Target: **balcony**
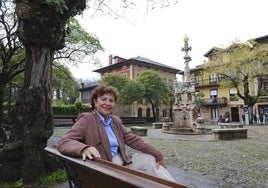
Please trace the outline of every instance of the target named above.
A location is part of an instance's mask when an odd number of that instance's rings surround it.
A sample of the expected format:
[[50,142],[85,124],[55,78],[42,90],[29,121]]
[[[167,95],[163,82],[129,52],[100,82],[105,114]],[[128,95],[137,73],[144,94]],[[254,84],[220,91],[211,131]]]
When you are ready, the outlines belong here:
[[227,98],[225,97],[222,97],[213,99],[209,98],[202,98],[201,106],[205,107],[214,106],[227,106]]
[[257,102],[260,103],[267,103],[268,101],[268,95],[266,96],[260,96]]
[[218,78],[219,79],[212,79],[214,80],[210,79],[202,80],[198,80],[195,85],[196,88],[207,87],[218,86],[220,81],[222,80]]
[[260,103],[267,103],[268,101],[268,88],[264,88],[266,89],[262,90],[261,94],[257,102]]

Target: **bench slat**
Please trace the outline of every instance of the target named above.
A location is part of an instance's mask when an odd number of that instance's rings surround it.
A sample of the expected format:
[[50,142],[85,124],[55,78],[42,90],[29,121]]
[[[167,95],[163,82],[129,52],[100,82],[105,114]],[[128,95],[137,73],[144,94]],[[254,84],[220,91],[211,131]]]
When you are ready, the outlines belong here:
[[138,171],[130,169],[126,167],[117,165],[105,160],[99,159],[93,161],[89,160],[84,161],[81,159],[70,157],[62,154],[54,147],[46,147],[45,150],[49,153],[60,158],[60,159],[64,161],[65,165],[70,169],[74,169],[78,179],[73,180],[77,184],[75,187],[86,187],[84,188],[91,187],[101,188],[114,187],[127,187],[132,188],[136,187],[145,188],[151,187],[158,188],[169,188],[173,187],[180,188],[184,188],[187,186],[182,185],[166,180],[155,177]]

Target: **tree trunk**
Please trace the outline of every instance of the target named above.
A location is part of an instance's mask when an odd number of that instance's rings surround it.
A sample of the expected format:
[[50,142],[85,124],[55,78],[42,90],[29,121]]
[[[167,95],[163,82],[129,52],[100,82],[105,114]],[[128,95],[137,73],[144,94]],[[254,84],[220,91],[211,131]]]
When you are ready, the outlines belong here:
[[[27,1],[29,0],[15,0],[16,6],[15,10],[19,21],[18,30],[19,38],[25,46],[26,54],[26,64],[25,69],[24,84],[15,106],[10,115],[11,137],[10,143],[6,144],[0,151],[0,180],[14,181],[19,178],[23,178],[23,186],[33,185],[38,179],[42,175],[49,169],[46,163],[47,159],[45,156],[44,148],[46,147],[48,138],[52,135],[54,127],[53,121],[51,84],[52,66],[54,51],[64,48],[65,28],[66,20],[71,16],[75,16],[77,12],[81,11],[86,7],[85,0],[79,0],[75,1],[69,0],[64,1],[65,5],[60,7],[55,7],[47,1],[43,0]],[[8,177],[3,172],[9,172]]]
[[26,65],[26,69],[24,85],[21,96],[19,102],[21,101],[23,105],[18,107],[20,112],[22,109],[24,128],[24,142],[23,149],[24,159],[22,169],[22,173],[24,182],[26,183],[30,182],[37,177],[43,174],[46,169],[45,166],[44,148],[46,147],[48,138],[52,135],[54,127],[53,120],[51,88],[51,78],[52,68],[53,54],[50,49],[44,48],[33,48],[26,49],[28,60]]
[[[4,85],[0,84],[0,131],[1,131],[3,118],[4,118],[3,115],[3,103],[4,89]],[[1,136],[1,132],[0,133],[0,145],[3,139]]]
[[[54,126],[53,123],[53,119],[51,93],[51,83],[52,63],[53,55],[50,49],[44,48],[33,48],[35,47],[28,48],[26,47],[27,58],[24,85],[15,108],[14,114],[16,118],[13,127],[17,130],[12,131],[18,133],[14,136],[18,140],[23,140],[23,149],[22,174],[24,185],[33,182],[36,178],[45,173],[46,169],[44,153],[44,148],[46,147],[48,138],[52,135]],[[20,133],[17,131],[20,130]]]
[[25,185],[33,183],[35,180],[46,172],[48,168],[46,166],[44,148],[46,147],[48,138],[52,135],[54,126],[53,123],[53,119],[51,93],[51,78],[53,54],[50,49],[44,48],[33,48],[35,47],[27,48],[26,46],[26,51],[27,57],[24,84],[24,86],[14,108],[11,113],[11,142],[4,146],[4,147],[0,152],[0,160],[1,164],[0,171],[8,173],[8,176],[1,176],[0,180],[7,181],[13,181],[23,177],[23,181]]

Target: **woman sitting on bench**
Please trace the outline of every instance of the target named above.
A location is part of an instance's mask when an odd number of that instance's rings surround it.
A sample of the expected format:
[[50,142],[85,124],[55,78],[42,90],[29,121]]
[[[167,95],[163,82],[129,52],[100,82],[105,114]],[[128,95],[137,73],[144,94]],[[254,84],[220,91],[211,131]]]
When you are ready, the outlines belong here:
[[[163,154],[151,144],[147,143],[140,137],[132,133],[123,125],[119,117],[111,114],[113,113],[118,96],[118,92],[114,87],[101,85],[93,90],[91,97],[91,103],[93,111],[89,113],[82,113],[78,118],[74,125],[63,137],[59,142],[57,148],[62,153],[71,156],[82,157],[83,160],[89,159],[100,158],[110,161],[119,165],[123,165],[133,169],[145,172],[145,173],[176,182],[167,170],[164,160]],[[136,153],[131,156],[126,154],[126,147],[125,145],[141,152]]]

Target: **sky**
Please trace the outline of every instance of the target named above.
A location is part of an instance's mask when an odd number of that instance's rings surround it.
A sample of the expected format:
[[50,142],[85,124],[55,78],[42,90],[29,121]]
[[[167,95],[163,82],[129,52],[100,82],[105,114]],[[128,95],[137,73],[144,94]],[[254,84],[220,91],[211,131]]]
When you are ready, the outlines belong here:
[[[98,15],[92,16],[94,11],[91,9],[84,11],[82,16],[76,16],[82,27],[89,33],[93,34],[99,38],[101,45],[105,48],[105,52],[100,52],[96,55],[102,63],[102,67],[108,66],[108,55],[119,56],[126,59],[139,56],[182,70],[184,70],[184,63],[183,58],[184,54],[181,50],[184,44],[183,39],[186,34],[189,38],[189,45],[193,48],[189,53],[192,59],[188,66],[192,68],[203,63],[206,58],[204,54],[214,47],[218,47],[222,48],[226,47],[235,41],[239,41],[244,42],[250,39],[268,35],[267,14],[268,0],[201,0],[178,0],[178,4],[160,9],[156,9],[146,14],[143,8],[131,10],[122,17],[117,18]],[[72,67],[71,70],[75,78],[86,80],[99,77],[99,74],[91,71],[99,68],[89,64],[86,58],[84,62],[77,67]],[[137,0],[137,2],[145,2],[145,0]]]

